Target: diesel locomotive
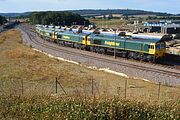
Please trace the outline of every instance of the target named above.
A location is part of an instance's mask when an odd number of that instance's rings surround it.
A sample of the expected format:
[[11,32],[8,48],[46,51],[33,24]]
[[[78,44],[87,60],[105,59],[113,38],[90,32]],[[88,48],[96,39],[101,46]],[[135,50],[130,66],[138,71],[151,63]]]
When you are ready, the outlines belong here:
[[129,36],[110,35],[94,34],[80,33],[76,33],[72,31],[59,30],[55,29],[51,29],[40,26],[36,26],[36,30],[39,35],[43,38],[47,40],[55,42],[60,45],[65,46],[69,46],[75,48],[82,49],[99,53],[105,54],[111,52],[113,52],[115,48],[116,50],[116,54],[117,52],[118,56],[130,58],[138,60],[148,61],[155,62],[161,59],[165,56],[165,52],[166,48],[165,43],[162,39],[143,39],[133,38]]

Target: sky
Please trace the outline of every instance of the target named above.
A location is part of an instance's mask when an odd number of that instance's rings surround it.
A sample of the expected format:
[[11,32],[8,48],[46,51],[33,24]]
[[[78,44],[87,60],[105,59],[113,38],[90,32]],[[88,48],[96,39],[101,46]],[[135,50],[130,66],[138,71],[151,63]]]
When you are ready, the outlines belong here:
[[151,11],[158,12],[164,12],[176,14],[180,14],[180,0],[0,0],[0,13],[18,12],[19,13],[23,12],[38,11],[46,11],[48,10],[53,11],[70,10],[89,9],[134,9]]

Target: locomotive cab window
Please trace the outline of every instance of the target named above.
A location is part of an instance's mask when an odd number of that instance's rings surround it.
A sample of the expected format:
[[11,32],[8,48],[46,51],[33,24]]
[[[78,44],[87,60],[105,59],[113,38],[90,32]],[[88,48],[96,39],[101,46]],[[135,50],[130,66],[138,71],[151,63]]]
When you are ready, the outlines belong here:
[[149,49],[154,49],[154,45],[149,45],[149,47],[148,45]]

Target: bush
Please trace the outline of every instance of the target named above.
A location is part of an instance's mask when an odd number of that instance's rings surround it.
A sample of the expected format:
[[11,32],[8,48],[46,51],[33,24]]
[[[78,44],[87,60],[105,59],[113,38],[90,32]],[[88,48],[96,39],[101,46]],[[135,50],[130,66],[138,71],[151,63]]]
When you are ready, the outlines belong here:
[[7,22],[6,18],[2,16],[0,16],[0,25],[1,25]]

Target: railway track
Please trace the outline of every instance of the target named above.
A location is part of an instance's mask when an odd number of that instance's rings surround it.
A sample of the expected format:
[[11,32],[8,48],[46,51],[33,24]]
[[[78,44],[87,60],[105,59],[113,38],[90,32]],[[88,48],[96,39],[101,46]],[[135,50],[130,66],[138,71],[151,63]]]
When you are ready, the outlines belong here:
[[56,51],[66,53],[72,55],[80,56],[86,58],[92,59],[104,62],[113,64],[122,66],[127,67],[128,67],[141,70],[151,72],[156,73],[175,77],[179,79],[180,77],[180,72],[174,72],[171,68],[169,69],[165,67],[164,68],[164,69],[168,69],[169,70],[158,69],[153,67],[152,69],[152,67],[148,67],[140,65],[136,65],[134,64],[121,62],[121,61],[117,59],[103,58],[101,56],[97,57],[99,56],[88,55],[90,54],[85,54],[77,52],[71,50],[72,48],[70,50],[66,50],[58,46],[54,47],[56,46],[52,46],[49,44],[43,43],[43,39],[42,41],[37,40],[40,39],[36,34],[37,33],[33,33],[28,30],[28,28],[26,28],[20,27],[20,29],[24,31],[28,36],[32,43],[33,42],[35,44],[39,45],[46,48]]

